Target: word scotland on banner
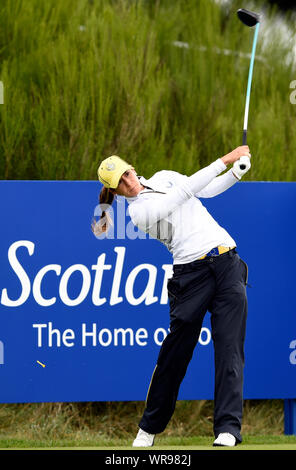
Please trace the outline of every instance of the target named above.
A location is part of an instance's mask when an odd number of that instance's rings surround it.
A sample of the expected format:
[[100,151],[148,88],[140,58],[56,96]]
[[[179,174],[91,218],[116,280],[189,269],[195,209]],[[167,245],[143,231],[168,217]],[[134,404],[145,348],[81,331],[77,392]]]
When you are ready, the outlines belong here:
[[[160,347],[169,330],[169,314],[167,282],[172,274],[172,259],[163,245],[135,228],[131,222],[125,201],[119,197],[111,212],[114,224],[107,236],[95,237],[90,228],[92,218],[101,212],[97,202],[101,183],[70,181],[2,181],[0,186],[2,225],[0,236],[0,375],[1,379],[0,402],[26,402],[144,400]],[[236,185],[220,196],[202,201],[214,216],[234,237],[239,253],[249,266],[248,308],[245,378],[245,398],[295,398],[296,380],[296,349],[295,310],[293,294],[296,253],[293,249],[296,221],[293,216],[296,197],[296,183],[244,183]],[[209,312],[205,318],[198,343],[179,393],[179,399],[213,399],[214,363]],[[292,248],[282,253],[281,246]]]

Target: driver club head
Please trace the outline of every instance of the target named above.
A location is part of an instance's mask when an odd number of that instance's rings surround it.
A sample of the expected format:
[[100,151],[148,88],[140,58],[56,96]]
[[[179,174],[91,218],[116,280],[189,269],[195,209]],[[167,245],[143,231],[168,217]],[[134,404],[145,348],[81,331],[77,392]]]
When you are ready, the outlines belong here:
[[239,18],[246,26],[251,27],[255,26],[256,24],[260,22],[260,15],[254,12],[244,9],[239,9],[237,12],[237,14]]

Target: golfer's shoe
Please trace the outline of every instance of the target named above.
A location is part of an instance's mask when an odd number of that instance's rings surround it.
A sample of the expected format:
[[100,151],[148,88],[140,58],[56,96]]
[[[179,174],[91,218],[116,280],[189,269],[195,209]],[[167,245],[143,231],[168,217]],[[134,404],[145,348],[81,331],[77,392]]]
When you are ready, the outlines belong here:
[[133,442],[133,447],[149,447],[153,446],[155,434],[150,434],[146,432],[140,428],[137,435],[135,440]]
[[229,433],[220,433],[216,439],[213,444],[213,446],[227,446],[231,447],[236,445],[236,437]]

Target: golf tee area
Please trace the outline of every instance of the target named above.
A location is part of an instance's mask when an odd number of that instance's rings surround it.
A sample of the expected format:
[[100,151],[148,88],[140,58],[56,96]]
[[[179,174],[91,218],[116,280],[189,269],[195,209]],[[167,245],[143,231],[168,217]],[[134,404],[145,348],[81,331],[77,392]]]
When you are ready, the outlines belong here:
[[[236,240],[248,240],[240,245],[245,276],[240,283],[250,293],[254,340],[248,350],[256,357],[251,393],[243,402],[242,442],[234,447],[214,447],[214,400],[198,394],[209,378],[214,396],[215,372],[201,369],[187,386],[185,398],[178,398],[174,413],[164,432],[155,435],[151,463],[191,466],[197,452],[296,451],[296,330],[290,312],[294,312],[294,275],[284,282],[293,266],[294,242],[286,244],[285,233],[294,237],[294,196],[287,200],[286,186],[296,188],[296,3],[269,0],[0,0],[0,193],[10,195],[2,198],[2,235],[0,235],[0,452],[25,451],[101,451],[100,462],[107,466],[125,463],[128,468],[140,468],[142,449],[132,447],[144,409],[146,392],[159,348],[170,333],[168,308],[179,299],[166,289],[171,259],[164,261],[138,237],[141,230],[127,231],[125,219],[115,227],[113,239],[96,239],[91,231],[91,220],[102,215],[97,212],[101,189],[110,189],[120,210],[119,186],[106,186],[96,177],[99,163],[108,156],[120,155],[147,180],[162,170],[191,176],[246,143],[251,151],[245,156],[251,166],[242,181],[232,172],[234,191],[250,188],[236,212],[226,203],[217,215],[218,223],[227,214],[231,222],[227,225]],[[274,192],[264,216],[255,212],[263,200],[258,196],[247,221],[253,184],[277,182],[280,198]],[[249,235],[249,225],[257,218],[274,231],[265,236],[278,240],[267,254]],[[86,190],[93,191],[89,206],[76,203],[69,196],[77,182],[97,185]],[[279,260],[276,282],[265,283],[266,258]],[[203,332],[207,338],[194,355],[217,359],[210,351],[210,324]],[[190,262],[202,261],[216,248],[226,248],[229,257],[236,248],[232,243],[221,247],[220,243]],[[287,431],[284,400],[293,400],[292,425]],[[274,213],[281,213],[287,222],[282,232]],[[82,185],[76,193],[80,202],[88,197]],[[261,285],[252,286],[252,279],[260,272]],[[165,310],[165,327],[155,305]],[[251,254],[256,262],[244,263],[244,254]],[[266,376],[275,385],[275,393],[266,386]],[[21,189],[13,193],[12,182],[18,182]],[[248,368],[248,354],[239,363]],[[47,202],[35,197],[38,189]],[[120,211],[115,214],[126,214],[124,200]],[[252,304],[252,299],[260,297],[262,304]],[[274,298],[273,308],[262,309]],[[144,185],[154,193],[167,194]],[[139,460],[116,460],[128,456]],[[66,191],[58,193],[67,181]],[[163,461],[156,461],[163,450]],[[36,193],[29,183],[36,183]],[[214,197],[208,196],[210,208]]]

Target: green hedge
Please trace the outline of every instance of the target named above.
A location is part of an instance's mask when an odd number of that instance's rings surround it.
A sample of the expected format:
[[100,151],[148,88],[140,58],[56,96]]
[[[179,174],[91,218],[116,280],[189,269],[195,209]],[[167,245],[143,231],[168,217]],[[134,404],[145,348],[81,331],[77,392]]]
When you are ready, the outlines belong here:
[[[158,169],[171,169],[190,174],[241,144],[243,119],[249,60],[243,55],[251,52],[253,31],[245,27],[237,20],[236,11],[241,2],[233,1],[230,8],[221,8],[211,0],[163,0],[159,1],[113,0],[62,0],[2,0],[0,8],[0,79],[4,85],[4,104],[0,105],[0,179],[96,179],[96,170],[101,159],[112,154],[118,154],[133,163],[139,173],[149,177]],[[248,141],[253,157],[253,165],[245,180],[293,180],[296,176],[296,141],[294,136],[296,106],[290,103],[290,83],[296,76],[291,66],[284,64],[289,45],[275,37],[268,50],[262,50],[264,35],[260,34],[258,43],[251,98]],[[186,43],[190,47],[176,47],[175,41]],[[233,52],[223,53],[225,49]]]

